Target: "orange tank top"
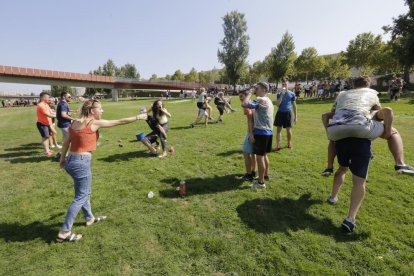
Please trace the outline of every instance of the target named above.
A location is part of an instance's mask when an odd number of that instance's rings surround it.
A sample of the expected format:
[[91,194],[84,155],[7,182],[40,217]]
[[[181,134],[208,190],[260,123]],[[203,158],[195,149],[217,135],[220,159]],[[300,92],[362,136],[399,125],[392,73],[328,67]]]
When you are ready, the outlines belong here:
[[96,143],[99,137],[99,133],[98,131],[94,132],[91,130],[91,123],[93,120],[92,118],[87,124],[84,128],[77,130],[73,129],[71,125],[69,128],[69,132],[71,140],[71,144],[70,149],[71,152],[91,152],[96,150]]

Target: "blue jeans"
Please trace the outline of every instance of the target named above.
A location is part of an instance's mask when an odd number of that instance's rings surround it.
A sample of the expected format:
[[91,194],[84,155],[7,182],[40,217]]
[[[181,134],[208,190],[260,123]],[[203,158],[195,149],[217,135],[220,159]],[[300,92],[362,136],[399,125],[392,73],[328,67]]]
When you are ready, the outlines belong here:
[[91,189],[91,182],[92,178],[91,171],[91,163],[92,155],[69,155],[66,160],[66,164],[65,169],[68,173],[74,180],[74,185],[75,195],[73,200],[68,210],[65,221],[61,229],[63,231],[70,231],[77,216],[81,208],[84,215],[85,220],[89,220],[93,218],[90,201]]

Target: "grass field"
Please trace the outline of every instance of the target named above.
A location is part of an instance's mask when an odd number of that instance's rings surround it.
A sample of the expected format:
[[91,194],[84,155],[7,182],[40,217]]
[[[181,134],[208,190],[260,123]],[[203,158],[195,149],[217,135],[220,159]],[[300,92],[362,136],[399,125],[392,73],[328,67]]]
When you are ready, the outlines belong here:
[[[224,117],[224,123],[185,129],[194,119],[196,112],[195,103],[170,101],[165,105],[173,116],[170,123],[169,144],[175,147],[176,153],[163,160],[149,157],[142,144],[135,141],[135,133],[150,130],[143,121],[102,131],[101,143],[93,157],[92,207],[95,215],[106,214],[108,220],[86,229],[80,214],[73,230],[85,236],[77,243],[58,244],[54,240],[73,196],[73,184],[70,176],[60,169],[56,161],[42,156],[39,135],[35,126],[35,108],[0,109],[0,275],[88,275],[92,274],[177,275],[252,275],[307,274],[343,275],[350,274],[414,275],[414,178],[406,175],[395,175],[392,158],[383,139],[373,142],[374,158],[371,166],[366,197],[359,212],[357,232],[348,236],[339,230],[340,221],[347,215],[351,183],[348,175],[337,206],[325,204],[333,179],[319,176],[325,166],[327,142],[319,115],[331,108],[331,102],[302,102],[298,104],[299,122],[294,128],[293,149],[270,154],[272,178],[264,191],[252,190],[235,178],[243,173],[243,161],[240,148],[246,131],[245,118],[240,110]],[[396,113],[395,124],[404,138],[407,163],[414,165],[414,100],[407,98],[400,102],[382,104],[392,107]],[[136,114],[141,106],[149,106],[149,99],[126,102],[104,102],[104,119],[119,118]],[[181,200],[175,190],[181,178],[187,181],[187,197]],[[151,190],[156,194],[152,200],[145,197]],[[233,106],[238,107],[238,98],[233,98]],[[124,147],[117,146],[120,138]]]

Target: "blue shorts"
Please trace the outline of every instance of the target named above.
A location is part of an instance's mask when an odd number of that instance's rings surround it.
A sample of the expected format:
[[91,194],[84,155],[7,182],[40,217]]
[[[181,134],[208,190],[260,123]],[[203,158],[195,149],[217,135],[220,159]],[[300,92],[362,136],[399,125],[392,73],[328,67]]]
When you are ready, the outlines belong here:
[[367,139],[355,138],[347,138],[336,141],[335,144],[337,155],[337,159],[340,166],[345,167],[349,167],[350,171],[356,176],[366,179],[368,174],[369,166],[372,157],[371,146],[371,141]]
[[249,142],[249,136],[250,136],[248,132],[247,134],[243,144],[242,149],[243,153],[252,154],[254,150],[253,148],[253,144]]

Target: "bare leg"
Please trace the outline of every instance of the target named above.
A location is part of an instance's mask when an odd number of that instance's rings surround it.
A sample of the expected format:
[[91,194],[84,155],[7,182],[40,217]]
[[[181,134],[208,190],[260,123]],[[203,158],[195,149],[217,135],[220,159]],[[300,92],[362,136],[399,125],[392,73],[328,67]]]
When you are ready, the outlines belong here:
[[335,142],[330,140],[328,146],[328,155],[327,168],[328,168],[332,169],[334,166],[334,161],[336,154]]
[[250,174],[251,172],[252,163],[250,158],[250,154],[246,153],[243,153],[245,164],[245,169],[247,174]]
[[287,134],[287,139],[288,145],[291,145],[292,143],[292,128],[286,128]]
[[269,176],[269,160],[267,154],[266,154],[264,158],[265,164],[264,176]]
[[255,154],[251,154],[250,157],[251,168],[251,172],[257,171],[256,170],[256,156]]
[[340,166],[334,175],[334,179],[331,196],[329,197],[335,201],[337,201],[338,197],[337,197],[341,187],[344,182],[346,173],[348,169],[349,168],[345,167]]
[[281,135],[282,127],[277,127],[276,142],[276,149],[279,149],[280,147]]
[[42,137],[42,144],[46,155],[50,150],[49,147],[49,137],[46,138]]
[[395,131],[387,141],[389,149],[389,150],[392,154],[396,165],[405,165],[404,158],[403,142],[401,137],[399,133],[393,127],[393,131]]
[[258,180],[260,183],[264,183],[265,164],[265,156],[260,155],[256,155],[256,159],[258,168],[258,172],[259,176]]
[[351,200],[350,207],[348,215],[348,218],[352,219],[353,222],[355,222],[356,216],[359,209],[364,198],[365,193],[366,179],[353,175],[353,186],[351,194]]
[[151,144],[147,139],[145,139],[141,142],[150,150],[151,153],[156,154],[157,152],[157,151]]

